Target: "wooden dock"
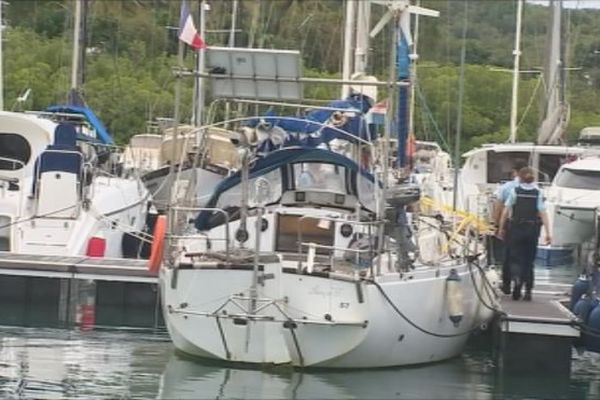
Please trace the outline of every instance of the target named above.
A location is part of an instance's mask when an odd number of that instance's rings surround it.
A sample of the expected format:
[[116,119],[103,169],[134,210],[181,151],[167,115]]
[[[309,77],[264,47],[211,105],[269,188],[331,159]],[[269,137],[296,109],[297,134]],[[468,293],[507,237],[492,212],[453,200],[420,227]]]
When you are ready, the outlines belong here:
[[93,258],[87,257],[26,255],[0,252],[0,324],[28,325],[40,323],[63,326],[76,325],[90,327],[100,325],[155,328],[163,325],[158,288],[158,277],[147,270],[147,260],[127,259]]
[[146,269],[147,260],[126,259],[95,258],[82,256],[78,257],[60,256],[46,256],[17,254],[6,252],[0,252],[0,275],[30,276],[35,277],[66,278],[132,282],[157,283],[157,277]]
[[575,317],[565,305],[569,295],[570,285],[537,285],[533,292],[532,301],[515,300],[509,295],[502,295],[500,303],[503,312],[497,320],[496,329],[496,343],[501,369],[511,373],[524,372],[533,368],[557,374],[570,374],[573,341],[579,337],[580,333],[575,323]]

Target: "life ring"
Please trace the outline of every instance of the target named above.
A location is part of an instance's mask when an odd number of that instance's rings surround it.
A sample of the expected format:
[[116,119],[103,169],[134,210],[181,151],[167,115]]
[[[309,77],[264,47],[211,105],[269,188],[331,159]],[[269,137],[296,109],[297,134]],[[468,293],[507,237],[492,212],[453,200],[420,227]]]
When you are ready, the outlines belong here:
[[162,261],[163,249],[163,244],[165,236],[166,226],[166,215],[159,215],[156,220],[154,229],[153,234],[153,239],[151,245],[150,258],[149,256],[147,267],[150,273],[157,274]]

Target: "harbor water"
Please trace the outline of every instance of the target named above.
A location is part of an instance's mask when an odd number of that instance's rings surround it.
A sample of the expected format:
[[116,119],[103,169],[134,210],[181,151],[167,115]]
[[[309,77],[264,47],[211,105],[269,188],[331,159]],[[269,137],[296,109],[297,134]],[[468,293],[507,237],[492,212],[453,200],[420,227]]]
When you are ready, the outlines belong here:
[[[494,359],[490,336],[485,333],[474,337],[463,356],[444,362],[416,367],[366,370],[300,370],[287,367],[240,368],[207,361],[192,360],[176,353],[165,331],[107,328],[84,331],[42,327],[17,327],[5,325],[0,327],[0,398],[70,398],[79,399],[102,398],[229,399],[501,399],[595,399],[600,398],[600,354],[578,354],[574,349],[571,375],[562,380],[547,376],[542,370],[533,370],[525,375],[500,374]],[[578,271],[573,268],[537,269],[537,278],[539,282],[570,283]]]

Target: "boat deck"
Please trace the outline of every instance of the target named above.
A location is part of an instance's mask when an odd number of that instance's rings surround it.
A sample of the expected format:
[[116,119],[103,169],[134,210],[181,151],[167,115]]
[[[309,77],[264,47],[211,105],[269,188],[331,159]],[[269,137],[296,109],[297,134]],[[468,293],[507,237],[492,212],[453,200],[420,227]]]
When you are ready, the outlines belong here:
[[0,275],[9,275],[56,278],[72,278],[111,281],[157,283],[157,277],[147,270],[147,260],[129,259],[94,258],[82,256],[53,256],[18,254],[7,252],[0,252]]

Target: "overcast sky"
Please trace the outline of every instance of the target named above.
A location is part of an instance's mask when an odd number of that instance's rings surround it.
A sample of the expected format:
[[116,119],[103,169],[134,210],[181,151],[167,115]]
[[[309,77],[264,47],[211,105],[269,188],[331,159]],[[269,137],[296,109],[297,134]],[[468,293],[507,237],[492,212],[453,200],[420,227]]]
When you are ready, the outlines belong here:
[[[563,7],[582,9],[583,8],[595,8],[600,9],[600,0],[563,0]],[[548,0],[528,0],[528,2],[540,4],[548,4]]]

